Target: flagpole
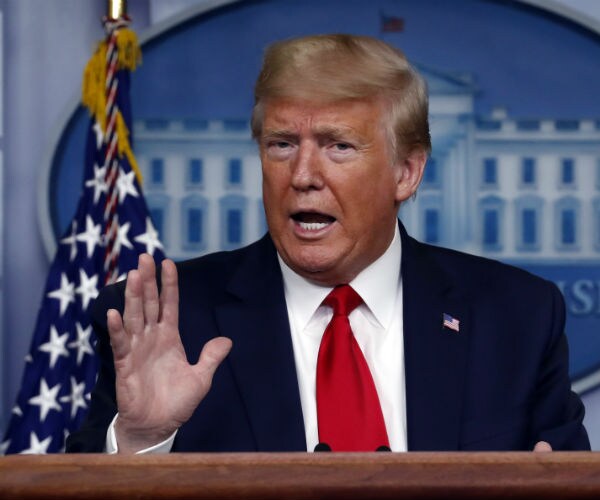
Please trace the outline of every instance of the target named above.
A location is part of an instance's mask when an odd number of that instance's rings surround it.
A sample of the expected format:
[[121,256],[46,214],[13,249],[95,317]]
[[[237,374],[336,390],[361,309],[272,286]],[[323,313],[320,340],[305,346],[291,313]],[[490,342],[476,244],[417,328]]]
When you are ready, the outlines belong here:
[[100,126],[102,130],[105,149],[104,167],[106,171],[106,182],[109,195],[106,202],[104,217],[104,235],[106,247],[104,262],[104,284],[112,283],[119,278],[118,262],[120,250],[118,242],[119,219],[118,212],[118,190],[116,184],[119,178],[120,158],[123,153],[127,154],[130,165],[141,185],[141,176],[127,138],[129,132],[123,126],[123,118],[117,105],[118,86],[119,82],[118,73],[124,66],[133,71],[138,61],[137,51],[132,48],[137,46],[137,41],[129,36],[134,34],[126,29],[132,21],[127,13],[127,0],[107,0],[107,15],[102,18],[106,34],[106,61],[104,89],[96,89],[101,92],[105,92],[103,110],[104,116],[100,117]]

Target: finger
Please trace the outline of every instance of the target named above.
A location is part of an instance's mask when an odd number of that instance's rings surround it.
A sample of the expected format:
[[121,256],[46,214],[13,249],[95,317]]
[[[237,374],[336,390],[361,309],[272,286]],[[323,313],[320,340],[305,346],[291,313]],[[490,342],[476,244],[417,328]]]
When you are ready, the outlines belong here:
[[114,309],[109,309],[107,312],[107,325],[110,338],[110,342],[115,360],[119,360],[127,355],[130,349],[130,339],[125,331],[120,313]]
[[144,324],[143,306],[142,283],[141,277],[138,270],[131,270],[128,274],[125,292],[125,306],[123,316],[123,324],[126,332],[130,335],[140,334],[143,332]]
[[162,286],[160,296],[160,321],[178,328],[178,319],[179,297],[177,270],[173,261],[169,259],[165,259],[162,263],[161,278]]
[[142,282],[143,312],[146,324],[154,324],[158,321],[159,313],[159,302],[154,259],[148,254],[140,254],[138,262],[138,269],[140,273]]
[[197,371],[203,382],[206,390],[210,388],[215,371],[231,350],[232,346],[232,342],[229,338],[223,337],[218,337],[211,340],[205,344],[200,354],[198,362],[194,367]]
[[533,450],[535,452],[551,452],[553,451],[551,446],[548,442],[544,441],[540,441],[538,442],[537,442]]

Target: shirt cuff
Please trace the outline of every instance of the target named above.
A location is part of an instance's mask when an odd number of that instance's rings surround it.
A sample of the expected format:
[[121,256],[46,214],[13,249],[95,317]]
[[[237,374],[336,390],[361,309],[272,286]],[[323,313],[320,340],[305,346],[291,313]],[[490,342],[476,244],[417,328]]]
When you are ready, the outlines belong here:
[[[177,433],[176,429],[172,435],[165,440],[155,445],[136,452],[135,454],[165,454],[171,451],[175,437]],[[118,453],[118,448],[115,431],[115,423],[118,416],[118,412],[111,422],[108,428],[106,438],[105,451],[109,454],[114,454]]]

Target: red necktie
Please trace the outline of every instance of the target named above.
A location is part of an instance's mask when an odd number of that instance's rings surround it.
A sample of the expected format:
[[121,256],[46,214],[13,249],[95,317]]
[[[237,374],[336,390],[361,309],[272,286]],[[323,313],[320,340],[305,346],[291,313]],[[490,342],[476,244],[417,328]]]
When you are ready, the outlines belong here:
[[348,285],[342,285],[335,288],[322,303],[333,308],[333,316],[324,333],[320,346],[317,365],[317,406],[319,441],[330,446],[333,451],[374,451],[381,446],[389,446],[387,434],[377,392],[368,366],[361,350],[353,335],[349,322],[348,315],[363,302],[360,296]]

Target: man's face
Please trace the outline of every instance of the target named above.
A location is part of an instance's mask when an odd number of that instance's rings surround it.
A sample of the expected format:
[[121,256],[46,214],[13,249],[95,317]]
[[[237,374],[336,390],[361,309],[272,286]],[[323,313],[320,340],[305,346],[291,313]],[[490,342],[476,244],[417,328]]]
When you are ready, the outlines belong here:
[[374,99],[340,101],[324,105],[279,98],[264,101],[263,124],[259,142],[263,174],[263,197],[269,230],[278,252],[289,267],[302,276],[318,283],[332,285],[349,282],[361,271],[385,252],[393,237],[399,203],[410,196],[414,190],[405,179],[405,163],[392,160],[380,102]]

